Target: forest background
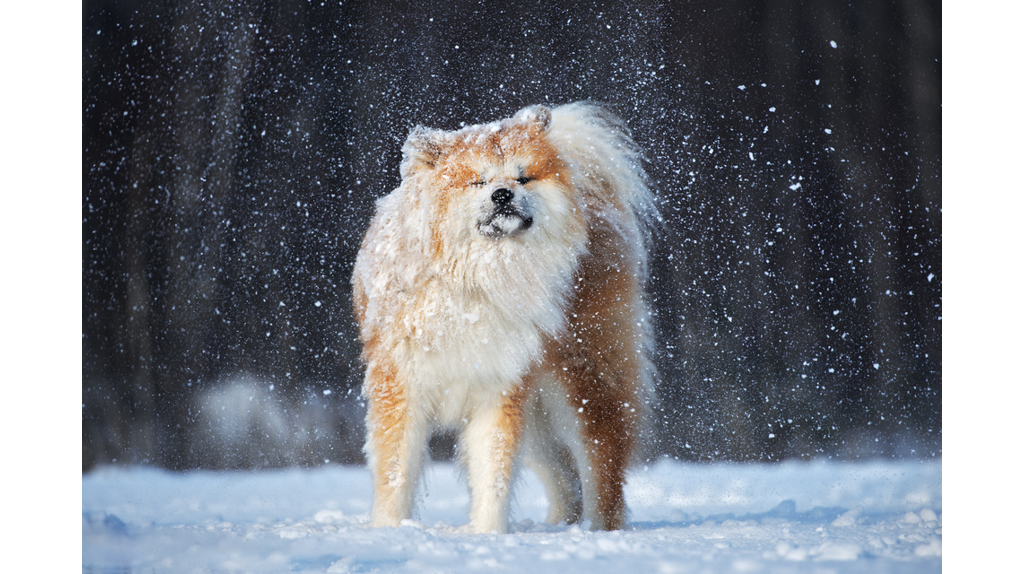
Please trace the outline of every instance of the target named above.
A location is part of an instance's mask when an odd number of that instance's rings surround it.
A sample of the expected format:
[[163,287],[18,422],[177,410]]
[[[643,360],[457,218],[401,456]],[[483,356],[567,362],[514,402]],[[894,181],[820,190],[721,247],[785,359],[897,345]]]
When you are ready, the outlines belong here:
[[[397,185],[401,142],[415,124],[448,129],[508,116],[524,105],[589,99],[606,102],[624,118],[647,156],[646,166],[666,222],[654,245],[649,288],[657,326],[657,439],[650,454],[689,460],[777,460],[792,458],[939,457],[942,452],[942,13],[939,1],[800,1],[425,3],[385,2],[145,2],[89,0],[82,5],[82,465],[146,463],[171,468],[246,468],[362,462],[361,368],[348,284],[356,251],[376,200]],[[432,442],[436,458],[451,456],[451,436]]]

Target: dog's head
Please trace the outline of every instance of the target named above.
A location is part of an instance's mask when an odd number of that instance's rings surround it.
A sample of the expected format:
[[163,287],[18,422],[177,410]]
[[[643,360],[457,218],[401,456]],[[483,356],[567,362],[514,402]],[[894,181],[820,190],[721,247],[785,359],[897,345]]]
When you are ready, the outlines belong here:
[[431,236],[441,243],[472,241],[473,235],[498,241],[536,233],[539,227],[551,226],[550,233],[558,233],[578,207],[572,193],[569,170],[546,135],[551,119],[551,110],[540,105],[522,110],[510,119],[448,132],[418,127],[413,130],[403,148],[402,177],[431,206]]

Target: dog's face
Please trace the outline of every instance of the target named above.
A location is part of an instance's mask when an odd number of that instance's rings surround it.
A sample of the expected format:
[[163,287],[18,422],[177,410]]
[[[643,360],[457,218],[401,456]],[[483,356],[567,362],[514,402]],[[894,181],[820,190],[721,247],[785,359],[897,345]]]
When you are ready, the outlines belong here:
[[536,181],[536,177],[531,177],[528,162],[517,162],[513,165],[504,165],[495,158],[490,158],[480,170],[479,180],[470,184],[482,189],[482,195],[472,201],[478,206],[479,214],[475,225],[482,235],[491,237],[512,236],[529,229],[533,225],[536,208],[527,189],[527,185]]
[[417,128],[410,136],[403,150],[406,156],[401,169],[404,180],[414,179],[417,192],[428,197],[419,198],[431,206],[431,239],[437,243],[463,242],[482,237],[498,241],[525,236],[544,226],[561,227],[575,210],[568,169],[545,134],[551,114],[545,107],[528,108],[509,120],[447,132]]

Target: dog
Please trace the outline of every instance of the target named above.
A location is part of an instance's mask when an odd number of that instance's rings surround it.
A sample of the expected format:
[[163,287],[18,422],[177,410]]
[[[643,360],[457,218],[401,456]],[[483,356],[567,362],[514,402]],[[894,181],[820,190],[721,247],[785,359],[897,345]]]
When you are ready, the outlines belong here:
[[589,523],[592,529],[623,529],[627,518],[623,489],[628,467],[641,440],[652,395],[651,320],[644,292],[647,270],[647,247],[658,213],[641,164],[641,155],[623,122],[602,105],[580,102],[557,107],[531,106],[504,120],[447,131],[415,127],[403,147],[400,187],[377,201],[376,211],[358,253],[353,272],[353,300],[366,368],[363,393],[368,405],[366,455],[373,478],[372,526],[397,526],[412,513],[416,488],[430,434],[439,427],[459,431],[458,453],[465,468],[471,496],[468,531],[507,533],[512,480],[522,462],[539,475],[550,503],[548,523]]

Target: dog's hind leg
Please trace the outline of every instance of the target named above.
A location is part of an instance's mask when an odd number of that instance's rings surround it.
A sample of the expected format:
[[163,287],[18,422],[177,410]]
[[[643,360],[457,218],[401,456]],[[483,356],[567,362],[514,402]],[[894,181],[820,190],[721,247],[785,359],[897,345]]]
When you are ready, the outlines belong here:
[[621,385],[588,372],[589,368],[584,367],[570,374],[576,386],[569,403],[575,407],[580,440],[572,446],[578,468],[583,497],[583,517],[591,522],[592,530],[615,530],[624,528],[626,516],[624,489],[627,469],[631,459],[637,436],[637,419],[633,399],[624,398],[629,395],[622,392]]
[[544,486],[549,503],[549,507],[546,522],[552,524],[564,523],[569,524],[579,523],[583,516],[583,501],[580,480],[572,454],[568,448],[560,444],[550,444],[542,451],[533,448],[526,461],[527,465],[537,474]]
[[428,428],[425,419],[413,417],[408,402],[407,391],[396,378],[393,370],[372,366],[368,369],[365,390],[368,400],[366,452],[374,483],[374,495],[371,517],[372,527],[398,526],[402,520],[411,516],[415,492],[426,447]]
[[506,532],[508,527],[508,514],[514,466],[523,428],[523,408],[527,393],[526,385],[521,385],[504,393],[495,404],[479,406],[472,414],[463,429],[461,445],[466,466],[471,494],[470,530],[477,533]]
[[[627,468],[631,461],[641,428],[644,364],[636,342],[642,340],[631,331],[627,318],[614,314],[614,306],[602,307],[601,312],[579,313],[577,321],[572,327],[576,338],[568,337],[559,350],[556,373],[566,390],[568,405],[576,419],[579,440],[578,444],[570,444],[578,464],[584,499],[584,519],[590,519],[593,530],[613,530],[625,527],[626,509],[623,491]],[[601,321],[608,317],[614,319],[606,324]]]
[[579,523],[583,517],[583,502],[580,478],[573,452],[560,438],[574,434],[578,435],[577,424],[566,403],[562,386],[554,380],[545,380],[528,409],[523,449],[525,464],[538,475],[544,487],[549,503],[549,507],[546,522],[553,524],[563,523],[572,524]]
[[[584,426],[583,436],[585,456],[581,463],[581,474],[587,477],[584,483],[584,496],[585,516],[591,520],[591,527],[595,530],[615,530],[625,528],[626,508],[623,489],[625,484],[627,467],[631,456],[633,438],[629,429],[619,425],[600,425],[591,423]],[[612,406],[610,416],[620,416],[619,411]]]

